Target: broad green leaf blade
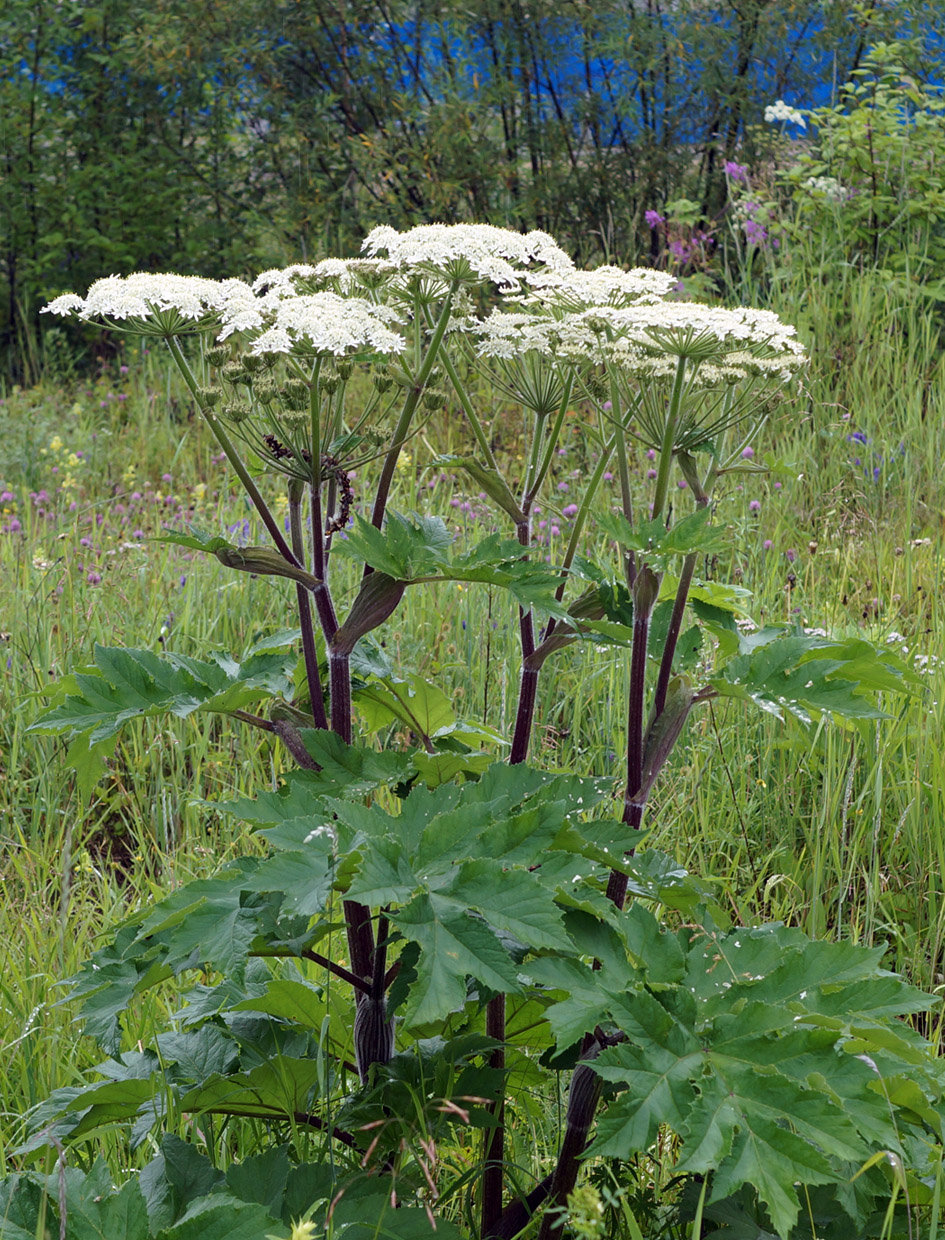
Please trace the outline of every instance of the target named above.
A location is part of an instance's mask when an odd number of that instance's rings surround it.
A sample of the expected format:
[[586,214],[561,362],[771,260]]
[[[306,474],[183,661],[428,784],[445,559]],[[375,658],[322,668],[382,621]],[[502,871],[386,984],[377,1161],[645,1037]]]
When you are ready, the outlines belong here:
[[784,1123],[811,1103],[818,1105],[820,1099],[781,1077],[751,1078],[743,1084],[720,1074],[700,1083],[700,1093],[686,1120],[686,1152],[676,1170],[706,1174],[713,1172],[711,1199],[725,1198],[746,1183],[753,1186],[767,1207],[778,1234],[789,1235],[799,1214],[800,1204],[795,1184],[829,1184],[837,1175],[823,1151],[786,1127]]
[[794,634],[778,638],[730,660],[710,683],[718,694],[752,701],[778,718],[789,712],[806,725],[814,714],[829,714],[845,718],[884,718],[887,714],[865,693],[880,691],[912,692],[912,678],[898,659],[887,650],[876,649],[859,640],[847,643],[828,643],[817,637]]
[[392,920],[405,936],[419,945],[421,953],[417,966],[418,977],[411,987],[405,1010],[405,1019],[410,1026],[432,1023],[461,1008],[466,1000],[466,977],[471,976],[492,990],[517,993],[521,988],[516,968],[496,935],[482,922],[466,913],[458,914],[452,901],[440,901],[434,896],[423,894],[392,916]]
[[201,1114],[206,1113],[240,1115],[289,1119],[310,1109],[309,1104],[318,1086],[323,1067],[316,1060],[280,1056],[249,1071],[220,1076],[212,1076],[182,1096],[179,1105],[183,1110]]
[[695,553],[709,555],[721,552],[729,546],[730,540],[725,529],[711,526],[712,511],[707,507],[694,511],[667,528],[664,520],[659,519],[634,526],[619,512],[602,513],[597,516],[597,522],[605,534],[621,546],[639,553],[654,566],[661,566],[671,556]]
[[253,1203],[245,1203],[220,1194],[215,1194],[194,1204],[182,1219],[159,1233],[157,1240],[259,1240],[269,1234],[285,1232],[264,1206]]
[[548,894],[536,876],[525,870],[508,868],[500,862],[485,858],[478,858],[464,863],[457,871],[451,885],[435,898],[440,908],[445,911],[452,902],[459,917],[463,908],[470,908],[482,915],[489,925],[512,934],[528,947],[538,950],[558,950],[566,953],[571,950],[571,944],[563,929],[561,912],[548,900]]
[[250,655],[242,664],[225,655],[216,655],[211,663],[177,655],[159,655],[147,650],[111,648],[95,646],[95,671],[74,675],[75,692],[67,692],[62,701],[41,715],[30,730],[45,733],[87,734],[90,748],[115,735],[122,725],[132,719],[167,713],[184,718],[197,711],[231,712],[272,696],[283,696],[292,688],[292,670],[296,660],[281,652]]
[[290,1167],[288,1145],[284,1144],[245,1158],[241,1163],[231,1163],[226,1172],[226,1183],[235,1196],[242,1201],[265,1206],[273,1217],[279,1217]]
[[416,673],[412,673],[404,680],[373,681],[362,687],[353,689],[352,699],[363,717],[368,730],[373,732],[399,720],[419,738],[428,741],[456,726],[457,718],[451,700],[445,692]]
[[[70,1167],[66,1173],[66,1212],[67,1234],[71,1240],[146,1240],[150,1233],[146,1204],[136,1179],[130,1179],[116,1191],[104,1161],[99,1159],[87,1175]],[[58,1176],[52,1175],[46,1180],[54,1201],[59,1195]],[[1,1221],[0,1235],[5,1235]]]
[[338,553],[360,561],[398,581],[408,581],[414,578],[434,574],[447,560],[453,536],[441,518],[417,514],[406,516],[388,509],[383,529],[379,530],[363,517],[356,515],[352,526],[346,531],[347,537],[335,545]]

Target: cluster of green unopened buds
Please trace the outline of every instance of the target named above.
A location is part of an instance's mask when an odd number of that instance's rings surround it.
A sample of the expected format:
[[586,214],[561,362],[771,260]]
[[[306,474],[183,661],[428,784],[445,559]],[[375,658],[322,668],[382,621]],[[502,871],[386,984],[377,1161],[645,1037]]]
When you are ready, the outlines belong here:
[[[235,547],[219,536],[200,544],[229,568],[288,579],[295,587],[307,691],[263,717],[241,717],[280,736],[300,766],[318,767],[305,742],[311,730],[327,729],[352,742],[352,664],[368,635],[390,619],[408,588],[442,579],[508,587],[520,632],[521,680],[507,760],[521,764],[528,756],[542,667],[550,655],[584,640],[629,650],[626,761],[620,774],[623,825],[639,830],[649,794],[694,707],[723,691],[739,696],[739,677],[696,685],[692,642],[680,641],[694,588],[724,647],[735,628],[723,620],[739,610],[736,595],[694,578],[699,558],[725,545],[711,521],[714,489],[726,475],[759,469],[745,450],[777,403],[792,393],[805,355],[794,330],[771,312],[710,306],[675,300],[673,277],[650,269],[579,269],[550,236],[479,225],[430,225],[403,232],[379,226],[364,239],[363,255],[263,272],[253,283],[145,273],[100,280],[85,296],[60,295],[46,311],[164,340],[205,419],[259,514],[272,545]],[[467,454],[439,458],[494,504],[496,530],[474,548],[456,543],[445,523],[434,516],[387,511],[400,455],[416,436],[433,446],[445,412],[464,418],[470,440]],[[394,1053],[394,1028],[388,1016],[388,909],[373,917],[364,902],[346,899],[348,971],[358,994],[353,1044],[362,1079]],[[553,469],[569,407],[586,406],[589,464],[560,558],[548,564],[535,536],[535,504],[554,507]],[[402,721],[416,746],[422,780],[474,780],[492,758],[475,749],[503,742],[491,729],[426,733],[401,694]],[[600,1077],[581,1064],[575,1072],[564,1151],[543,1197],[566,1203],[600,1094]],[[502,1126],[487,1133],[482,1235],[510,1235],[515,1218],[502,1207]],[[519,463],[500,459],[491,411],[481,409],[484,388],[523,412],[527,440]],[[616,568],[598,569],[580,552],[590,521],[617,549]],[[359,581],[343,610],[329,564],[338,553],[359,562]],[[285,478],[289,522],[278,519],[260,481],[261,467]],[[486,1032],[499,1045],[504,1039],[504,996],[489,1000]],[[627,869],[615,866],[605,893],[618,911],[627,899]],[[581,1056],[589,1064],[609,1042],[603,1031],[587,1035]],[[618,479],[618,506],[599,503],[604,475]],[[652,477],[632,464],[640,451],[649,453]]]

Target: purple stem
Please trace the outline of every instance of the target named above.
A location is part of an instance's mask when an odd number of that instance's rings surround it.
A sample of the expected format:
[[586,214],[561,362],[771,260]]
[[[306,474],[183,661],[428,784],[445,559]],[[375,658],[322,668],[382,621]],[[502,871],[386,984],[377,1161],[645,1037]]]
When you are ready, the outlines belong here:
[[661,658],[654,698],[654,718],[658,717],[664,709],[667,691],[672,672],[672,667],[688,596],[696,562],[696,553],[691,553],[685,557],[680,575],[664,647]]
[[513,765],[526,761],[536,702],[539,668],[522,665],[519,696],[511,749],[508,761]]
[[331,723],[331,729],[339,735],[346,744],[352,744],[351,697],[349,655],[345,653],[339,653],[329,650],[329,672]]
[[[504,1164],[505,1133],[504,1122],[504,1083],[498,1099],[490,1109],[497,1123],[495,1129],[487,1130],[484,1143],[484,1162],[481,1222],[481,1235],[486,1238],[493,1232],[503,1212]],[[490,1067],[504,1073],[506,1065],[504,1043],[506,1035],[506,1011],[505,994],[499,994],[489,1001],[486,1012],[486,1035],[503,1044],[494,1049],[490,1057]]]

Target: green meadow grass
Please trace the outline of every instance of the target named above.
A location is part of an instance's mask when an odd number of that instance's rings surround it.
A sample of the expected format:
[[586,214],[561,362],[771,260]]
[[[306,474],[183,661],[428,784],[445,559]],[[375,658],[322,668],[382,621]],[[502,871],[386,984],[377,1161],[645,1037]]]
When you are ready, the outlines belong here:
[[[729,701],[697,715],[651,802],[650,841],[714,884],[720,900],[745,921],[784,920],[818,935],[889,944],[889,965],[924,987],[945,993],[945,641],[938,590],[945,561],[945,364],[928,307],[860,274],[830,281],[806,273],[773,288],[773,307],[798,325],[812,352],[804,395],[771,422],[757,444],[768,475],[734,475],[719,507],[719,518],[738,530],[736,553],[706,570],[752,591],[754,617],[887,641],[923,672],[924,693],[885,702],[890,718],[849,732],[826,722],[814,737]],[[75,971],[105,931],[141,902],[256,846],[250,833],[206,803],[274,784],[284,756],[231,722],[163,720],[126,728],[101,786],[88,802],[79,796],[64,762],[65,745],[27,731],[51,682],[89,659],[95,642],[203,654],[212,649],[242,650],[256,637],[292,623],[288,587],[243,576],[150,538],[189,519],[215,531],[240,526],[252,516],[161,354],[131,349],[125,375],[110,361],[95,381],[65,390],[51,378],[32,391],[6,391],[0,410],[0,874],[0,939],[6,947],[0,1001],[0,1172],[23,1131],[23,1114],[56,1087],[72,1084],[99,1057],[59,1001],[58,981]],[[411,591],[380,634],[391,656],[448,688],[462,712],[510,733],[518,678],[516,619],[506,600],[479,587]],[[625,655],[588,646],[559,654],[542,682],[532,761],[616,776],[624,743]],[[438,478],[432,450],[462,450],[466,436],[456,412],[415,438],[397,480],[394,507],[414,508],[421,492],[458,528],[483,529],[482,503]],[[556,1121],[545,1105],[517,1121],[514,1155],[526,1169],[536,1150],[554,1146]],[[555,479],[578,495],[587,466],[579,410]],[[145,1039],[161,1022],[160,998],[137,1009],[131,1040]],[[516,454],[517,423],[499,417],[493,429],[503,451]],[[252,1140],[252,1130],[232,1125],[207,1144]],[[116,1167],[132,1165],[117,1133],[106,1151]],[[941,1016],[933,1012],[925,1031],[937,1038]]]

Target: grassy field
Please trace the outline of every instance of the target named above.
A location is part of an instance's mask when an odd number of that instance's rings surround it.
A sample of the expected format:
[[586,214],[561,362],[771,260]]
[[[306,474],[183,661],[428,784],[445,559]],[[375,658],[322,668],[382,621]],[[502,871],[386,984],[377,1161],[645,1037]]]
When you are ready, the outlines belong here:
[[[718,515],[738,530],[738,554],[710,571],[753,592],[753,615],[889,643],[923,674],[925,693],[886,704],[891,718],[853,732],[825,723],[815,738],[730,702],[698,715],[659,788],[649,818],[655,844],[716,885],[719,897],[745,921],[784,920],[813,934],[889,945],[888,964],[925,988],[945,993],[945,762],[941,741],[945,708],[945,637],[938,594],[945,550],[945,366],[932,316],[923,300],[890,292],[884,280],[851,273],[845,279],[788,281],[773,297],[773,307],[798,326],[812,353],[804,398],[766,428],[756,451],[769,473],[743,476],[723,494]],[[65,383],[52,372],[35,390],[6,390],[0,405],[0,803],[0,935],[7,948],[0,984],[0,1167],[22,1131],[23,1113],[57,1087],[70,1084],[99,1058],[58,1001],[57,983],[85,960],[100,934],[138,903],[257,845],[248,832],[206,803],[273,784],[281,771],[282,754],[232,725],[169,721],[128,727],[93,797],[80,797],[64,761],[64,745],[27,732],[51,683],[88,659],[95,642],[204,654],[211,649],[242,650],[260,635],[290,623],[289,592],[151,540],[165,526],[249,530],[252,517],[161,352],[133,348],[101,365],[95,381]],[[466,713],[509,733],[518,673],[514,615],[484,588],[441,586],[438,594],[410,594],[384,632],[388,650],[449,688]],[[576,648],[559,657],[543,684],[533,761],[603,774],[617,770],[624,722],[622,653]],[[431,434],[415,438],[398,474],[394,507],[412,508],[421,489],[459,533],[492,520],[480,500],[432,463]],[[576,499],[590,466],[577,405],[567,450],[557,461],[560,509],[542,514],[552,545],[566,536],[565,500]],[[437,450],[461,450],[466,436],[456,411],[437,432]],[[497,412],[492,434],[503,453],[517,452],[515,418]],[[154,1015],[142,1009],[140,1034],[146,1038]]]

